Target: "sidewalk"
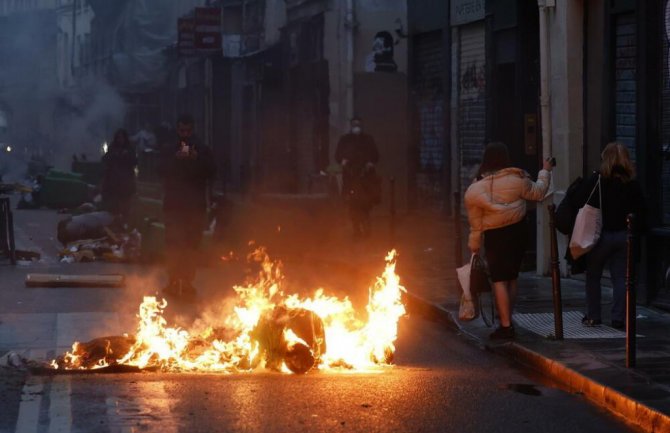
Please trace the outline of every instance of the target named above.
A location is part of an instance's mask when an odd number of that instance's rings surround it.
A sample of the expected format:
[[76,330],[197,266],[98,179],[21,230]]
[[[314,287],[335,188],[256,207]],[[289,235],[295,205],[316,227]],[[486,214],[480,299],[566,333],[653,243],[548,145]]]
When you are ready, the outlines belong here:
[[[518,337],[512,342],[502,343],[489,341],[488,335],[491,331],[479,317],[469,322],[458,321],[458,305],[455,299],[443,303],[444,290],[439,287],[431,289],[411,290],[412,307],[417,311],[445,321],[455,330],[487,349],[518,361],[545,375],[576,393],[580,393],[593,402],[649,432],[670,432],[670,314],[638,305],[637,368],[625,369],[625,334],[607,326],[585,328],[580,324],[583,308],[583,282],[572,279],[561,280],[564,320],[564,341],[557,341],[546,337],[553,332],[553,310],[551,280],[528,273],[519,278],[519,296],[514,318]],[[611,300],[611,288],[603,287],[603,314],[607,314]],[[610,323],[606,315],[603,323]]]

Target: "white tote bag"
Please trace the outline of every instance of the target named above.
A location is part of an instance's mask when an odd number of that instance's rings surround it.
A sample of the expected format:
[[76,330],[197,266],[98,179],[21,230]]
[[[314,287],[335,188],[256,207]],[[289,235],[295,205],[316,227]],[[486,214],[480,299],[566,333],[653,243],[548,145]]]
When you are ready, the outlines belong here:
[[474,301],[470,291],[470,275],[472,263],[474,258],[474,253],[469,262],[462,266],[456,269],[458,279],[463,291],[460,302],[459,313],[459,320],[465,321],[472,320],[477,316],[476,309],[474,305]]
[[[602,227],[602,207],[601,180],[599,176],[596,184],[590,194],[585,205],[579,209],[576,219],[569,245],[570,251],[573,259],[577,259],[591,250],[596,245],[600,238]],[[599,209],[588,204],[597,187],[599,194]]]

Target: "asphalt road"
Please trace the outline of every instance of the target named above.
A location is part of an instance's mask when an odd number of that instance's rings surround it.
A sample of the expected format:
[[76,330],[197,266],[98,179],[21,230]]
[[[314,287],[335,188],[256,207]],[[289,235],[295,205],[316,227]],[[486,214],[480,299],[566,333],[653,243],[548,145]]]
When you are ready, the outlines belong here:
[[[615,432],[632,431],[621,421],[578,396],[562,391],[496,355],[479,349],[439,324],[428,322],[416,315],[401,319],[394,367],[375,373],[313,373],[301,376],[264,372],[229,375],[141,373],[137,374],[34,376],[13,368],[0,367],[0,433],[106,432],[298,432],[303,431],[420,432]],[[54,258],[59,247],[52,237],[55,224],[62,217],[52,212],[17,212],[17,237],[27,246],[42,253],[42,262],[22,267],[0,266],[0,356],[12,349],[28,357],[49,359],[75,341],[133,331],[137,309],[142,296],[160,288],[164,278],[159,268],[93,263],[64,266]],[[286,273],[297,288],[323,284],[331,294],[349,295],[354,303],[366,300],[369,280],[380,271],[383,264],[380,257],[371,262],[371,269],[302,260],[287,260]],[[243,267],[228,266],[201,270],[198,275],[199,301],[191,306],[171,304],[166,312],[169,322],[186,325],[219,299],[232,296],[231,284],[243,281]],[[27,272],[84,273],[124,273],[128,282],[126,289],[27,289],[22,284]]]
[[542,382],[495,355],[478,349],[438,324],[427,322],[418,317],[403,318],[397,347],[396,366],[377,373],[346,374],[342,373],[315,373],[299,376],[265,372],[230,375],[153,373],[43,377],[26,375],[6,369],[0,370],[0,432],[248,432],[330,432],[334,431],[387,432],[586,432],[591,433],[632,431],[629,427],[602,410],[591,405],[578,395],[573,395]]

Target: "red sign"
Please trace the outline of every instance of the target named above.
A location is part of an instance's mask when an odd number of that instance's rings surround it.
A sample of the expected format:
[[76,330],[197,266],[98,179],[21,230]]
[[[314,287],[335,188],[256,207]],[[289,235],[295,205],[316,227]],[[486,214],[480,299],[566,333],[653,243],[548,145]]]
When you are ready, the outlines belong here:
[[200,52],[213,51],[218,51],[222,49],[221,8],[196,7],[195,10],[195,21],[194,44],[195,49]]
[[178,18],[178,50],[180,55],[193,55],[195,51],[195,20],[192,18]]

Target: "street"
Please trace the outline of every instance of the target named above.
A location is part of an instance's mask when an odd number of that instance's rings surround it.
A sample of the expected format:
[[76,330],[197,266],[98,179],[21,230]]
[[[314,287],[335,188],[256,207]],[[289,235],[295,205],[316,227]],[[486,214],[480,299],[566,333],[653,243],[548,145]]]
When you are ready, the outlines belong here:
[[[158,431],[162,432],[267,431],[378,431],[531,432],[605,432],[632,431],[624,424],[579,396],[566,393],[502,357],[483,350],[440,323],[429,322],[414,312],[400,319],[394,367],[372,372],[312,372],[305,375],[288,375],[260,370],[243,374],[185,374],[167,373],[85,374],[38,376],[10,367],[0,367],[0,432],[109,432]],[[25,266],[0,266],[0,358],[11,350],[30,360],[50,360],[69,348],[72,343],[110,335],[133,334],[137,325],[137,309],[143,295],[158,294],[164,280],[163,268],[155,265],[95,263],[62,264],[55,259],[58,249],[51,230],[62,216],[51,211],[17,211],[17,243],[42,254],[42,260]],[[302,258],[290,253],[298,244],[288,248],[284,250],[284,289],[304,293],[306,288],[325,287],[330,295],[349,296],[358,310],[364,306],[370,281],[383,270],[383,249],[372,255],[375,246],[357,246],[346,260],[325,252],[319,257]],[[233,285],[241,283],[248,271],[245,259],[201,268],[195,281],[200,291],[196,303],[169,302],[164,315],[169,324],[187,328],[199,319],[217,321],[217,305],[226,305],[234,294]],[[126,287],[113,289],[79,288],[25,288],[23,282],[26,274],[42,272],[73,274],[125,274]],[[435,284],[424,255],[416,257],[401,250],[398,269],[403,284]],[[367,256],[366,263],[352,265]]]
[[51,377],[28,376],[3,368],[0,385],[2,408],[0,415],[0,432],[129,432],[133,431],[162,432],[266,431],[278,432],[299,431],[403,431],[504,432],[614,432],[631,431],[621,422],[586,402],[578,395],[571,395],[542,382],[501,358],[472,346],[438,324],[412,316],[401,320],[395,367],[376,373],[312,373],[300,376],[265,372],[232,375],[151,373],[63,375]]

